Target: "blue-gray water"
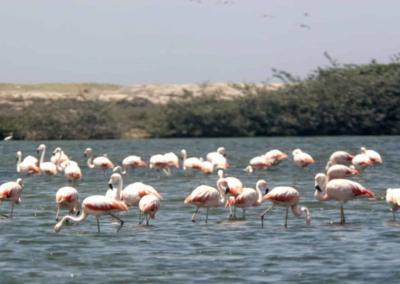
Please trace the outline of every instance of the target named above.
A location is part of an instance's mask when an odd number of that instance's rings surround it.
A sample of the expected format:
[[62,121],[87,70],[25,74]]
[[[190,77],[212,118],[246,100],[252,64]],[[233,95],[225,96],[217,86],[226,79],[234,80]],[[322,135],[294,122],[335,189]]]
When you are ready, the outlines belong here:
[[[232,167],[226,173],[240,178],[247,185],[253,187],[259,178],[267,179],[271,187],[288,184],[297,187],[302,195],[301,203],[310,207],[313,222],[308,227],[303,220],[289,215],[289,229],[283,229],[284,209],[278,208],[266,217],[265,226],[261,228],[258,216],[268,204],[248,209],[246,221],[227,221],[228,210],[222,208],[211,210],[209,224],[204,223],[204,210],[200,211],[197,224],[190,221],[194,208],[183,204],[183,199],[199,184],[215,185],[216,177],[197,174],[187,176],[181,172],[175,172],[170,178],[149,169],[139,170],[127,176],[123,183],[141,181],[157,187],[165,198],[157,215],[149,227],[138,225],[136,208],[121,216],[126,222],[120,232],[116,233],[117,225],[110,222],[110,218],[103,216],[101,224],[102,232],[98,235],[94,216],[78,226],[66,226],[58,235],[52,231],[55,221],[55,192],[67,183],[62,175],[54,177],[36,176],[24,178],[25,187],[21,204],[16,206],[14,220],[0,219],[0,282],[63,283],[91,281],[95,283],[108,282],[120,283],[135,282],[253,282],[280,281],[298,283],[331,283],[395,282],[399,280],[398,258],[400,251],[400,222],[391,221],[392,216],[384,200],[355,200],[344,206],[348,225],[339,226],[339,206],[336,202],[322,203],[314,200],[314,174],[323,170],[329,154],[336,150],[347,150],[354,153],[363,145],[381,152],[385,164],[365,170],[356,180],[382,197],[386,187],[399,187],[399,137],[346,137],[187,139],[123,141],[57,141],[45,142],[50,150],[59,145],[82,166],[84,177],[78,188],[81,200],[90,195],[106,193],[108,179],[99,173],[87,169],[81,152],[90,145],[97,154],[107,153],[112,160],[119,161],[128,154],[138,154],[147,160],[151,154],[187,149],[189,156],[204,155],[220,146],[225,146]],[[242,171],[250,158],[276,147],[288,153],[297,146],[313,155],[317,163],[306,169],[296,168],[289,159],[271,170],[249,174]],[[39,142],[22,142],[13,141],[0,143],[0,182],[17,179],[15,168],[15,152],[20,149],[24,154],[34,154]],[[7,201],[0,206],[0,212],[8,214],[9,205]]]

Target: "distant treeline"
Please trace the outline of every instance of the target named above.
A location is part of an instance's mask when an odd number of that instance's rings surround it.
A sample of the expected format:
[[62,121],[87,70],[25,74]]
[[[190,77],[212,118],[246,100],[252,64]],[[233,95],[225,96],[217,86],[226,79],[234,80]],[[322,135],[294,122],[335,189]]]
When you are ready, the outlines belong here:
[[367,65],[349,65],[339,66],[332,61],[332,66],[318,69],[304,80],[300,80],[285,72],[275,70],[275,74],[288,84],[276,91],[250,85],[244,87],[238,86],[245,95],[234,99],[222,99],[222,94],[193,97],[189,92],[182,99],[171,101],[166,105],[137,104],[125,102],[121,103],[112,103],[100,101],[89,101],[83,102],[74,100],[52,101],[37,101],[25,106],[19,106],[18,111],[5,104],[0,106],[0,136],[6,136],[12,131],[17,138],[26,139],[93,139],[131,137],[139,134],[151,137],[198,137],[300,135],[367,135],[400,134],[400,64],[396,62],[388,64],[380,64],[373,62]]

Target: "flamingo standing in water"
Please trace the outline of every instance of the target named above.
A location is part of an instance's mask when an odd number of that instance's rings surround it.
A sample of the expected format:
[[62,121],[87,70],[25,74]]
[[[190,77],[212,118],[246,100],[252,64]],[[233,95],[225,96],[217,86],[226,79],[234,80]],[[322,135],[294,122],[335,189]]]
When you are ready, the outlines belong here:
[[356,182],[350,180],[344,179],[334,179],[329,181],[325,174],[320,173],[315,176],[315,186],[316,190],[314,194],[315,198],[320,201],[324,201],[335,200],[340,202],[340,224],[345,224],[345,217],[344,213],[343,204],[350,200],[363,197],[371,198],[374,197],[374,193],[360,184]]
[[200,158],[194,157],[187,157],[187,151],[184,149],[182,149],[181,152],[181,156],[183,161],[182,164],[183,170],[186,171],[191,169],[194,170],[201,171],[202,165],[202,160],[201,162]]
[[190,195],[185,198],[184,203],[187,204],[191,204],[196,206],[196,210],[192,217],[192,222],[196,222],[196,216],[201,206],[202,207],[207,208],[206,214],[206,218],[205,223],[209,222],[208,221],[209,209],[211,207],[220,207],[224,205],[226,200],[225,192],[228,187],[227,182],[223,179],[219,179],[217,183],[217,188],[205,185],[201,185],[194,189]]
[[256,187],[255,189],[251,188],[243,188],[243,189],[242,193],[241,193],[235,197],[229,199],[227,203],[227,205],[231,206],[235,206],[243,209],[243,213],[242,218],[245,219],[246,215],[245,211],[247,207],[258,206],[262,203],[263,194],[262,194],[261,190],[265,190],[267,187],[267,182],[264,180],[260,180],[256,183]]
[[206,156],[206,160],[211,161],[209,162],[213,162],[214,159],[218,159],[220,156],[224,156],[225,158],[225,149],[224,147],[220,147],[216,150],[218,151],[213,152],[209,152]]
[[59,189],[56,194],[56,202],[57,206],[56,219],[57,223],[59,221],[59,217],[60,209],[65,209],[69,210],[70,215],[71,214],[79,212],[80,208],[79,196],[78,192],[75,188],[68,186]]
[[297,166],[301,167],[305,167],[311,164],[315,163],[315,162],[311,155],[302,151],[301,149],[296,149],[292,152],[293,158],[293,160]]
[[373,163],[371,159],[364,153],[360,153],[362,154],[357,154],[352,160],[352,164],[358,169],[367,167],[372,165]]
[[266,193],[263,198],[263,202],[266,201],[270,201],[273,203],[272,206],[265,210],[261,215],[261,222],[263,227],[264,218],[265,214],[271,210],[276,206],[284,207],[286,208],[285,221],[284,225],[286,229],[287,227],[288,216],[289,206],[296,217],[301,217],[304,212],[306,224],[310,224],[311,220],[311,215],[309,209],[306,207],[299,207],[298,202],[299,204],[300,196],[298,190],[292,187],[284,186],[280,186],[272,189],[273,190],[266,189]]
[[277,149],[274,149],[267,152],[262,156],[264,156],[266,160],[268,160],[272,162],[272,165],[276,165],[280,163],[280,162],[288,157],[289,156],[285,153]]
[[249,164],[244,170],[249,173],[253,173],[255,170],[256,169],[263,169],[271,167],[273,164],[273,160],[265,157],[264,155],[260,156],[257,156],[253,158],[249,161]]
[[397,219],[396,218],[395,213],[399,210],[400,206],[400,188],[388,188],[386,192],[386,202],[393,207],[391,209],[393,216],[393,220]]
[[70,183],[74,183],[81,179],[82,178],[82,174],[81,170],[79,166],[76,162],[72,160],[68,160],[65,164],[64,173],[65,176]]
[[16,171],[19,173],[27,173],[29,174],[40,173],[40,169],[38,165],[38,159],[35,157],[29,155],[24,158],[22,162],[22,153],[21,151],[17,151],[16,155],[17,161]]
[[[217,173],[219,178],[217,182],[220,180],[225,180],[227,183],[227,189],[226,194],[228,194],[232,196],[232,197],[236,197],[243,192],[243,184],[238,178],[234,177],[224,177],[224,171],[220,169]],[[230,218],[236,219],[236,206],[231,206],[228,204],[229,205],[230,213]]]
[[141,224],[146,218],[146,225],[149,225],[149,218],[154,219],[155,217],[156,212],[160,209],[160,198],[154,194],[150,193],[142,197],[139,202],[138,206],[143,216],[143,219],[138,223]]
[[[14,204],[19,204],[21,201],[21,194],[24,187],[23,183],[21,178],[18,178],[14,183],[14,181],[3,183],[0,187],[0,204],[4,201],[9,201],[11,206],[10,213],[10,218],[13,218],[13,212]],[[2,216],[9,217],[5,215],[4,215]]]
[[328,160],[328,162],[326,166],[326,170],[330,169],[328,168],[330,167],[337,164],[348,165],[346,166],[351,165],[352,159],[353,161],[354,156],[345,151],[334,151],[336,152],[332,153]]
[[40,144],[37,149],[37,152],[40,153],[39,167],[41,172],[43,172],[49,175],[56,175],[57,173],[57,167],[54,163],[50,162],[44,162],[44,159],[46,151],[46,145],[44,144]]
[[113,213],[125,211],[129,210],[124,202],[120,201],[100,195],[94,195],[88,197],[83,200],[82,205],[81,214],[77,217],[69,215],[63,217],[54,227],[54,232],[59,232],[62,228],[66,221],[70,221],[78,223],[83,222],[90,215],[94,215],[97,220],[97,224],[98,232],[100,232],[100,228],[99,219],[102,215],[109,215],[111,216],[120,222],[120,227],[118,228],[118,232],[122,227],[125,222]]
[[141,167],[146,167],[146,162],[144,162],[141,158],[141,157],[134,155],[130,155],[126,157],[125,157],[122,162],[123,171],[121,173],[126,175],[129,169],[133,169]]
[[353,165],[349,167],[345,165],[339,164],[334,164],[336,165],[332,165],[327,171],[327,174],[328,180],[336,179],[340,179],[351,176],[356,175],[360,175],[360,171],[356,169]]
[[149,166],[152,170],[152,168],[159,170],[161,170],[168,176],[170,176],[171,175],[171,171],[169,167],[170,163],[170,162],[165,155],[161,154],[157,154],[152,156],[151,155],[149,162]]
[[380,154],[379,153],[375,151],[370,149],[366,149],[365,147],[361,147],[361,153],[367,155],[374,165],[375,164],[377,163],[382,164],[383,162],[383,161]]
[[94,158],[93,157],[93,150],[90,148],[86,148],[84,152],[85,157],[89,158],[88,159],[87,161],[87,165],[90,169],[97,168],[101,168],[103,171],[104,176],[107,169],[114,168],[114,164],[113,163],[109,158],[105,156],[101,156]]
[[64,170],[67,161],[68,162],[70,160],[69,158],[60,147],[56,147],[58,148],[55,148],[52,155],[50,159],[51,162],[57,165],[58,165],[60,171]]

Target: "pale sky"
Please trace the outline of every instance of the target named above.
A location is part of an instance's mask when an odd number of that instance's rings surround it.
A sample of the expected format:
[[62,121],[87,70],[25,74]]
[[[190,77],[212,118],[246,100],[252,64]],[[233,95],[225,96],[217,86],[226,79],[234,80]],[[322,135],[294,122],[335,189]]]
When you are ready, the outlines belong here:
[[388,62],[391,56],[400,52],[400,1],[394,0],[267,0],[58,0],[0,0],[0,82],[29,83],[52,82],[90,82],[128,84],[158,83],[247,82],[260,82],[271,79],[271,69],[275,67],[303,77],[318,67],[328,64],[322,53],[327,52],[341,63],[367,63],[374,58],[381,62]]

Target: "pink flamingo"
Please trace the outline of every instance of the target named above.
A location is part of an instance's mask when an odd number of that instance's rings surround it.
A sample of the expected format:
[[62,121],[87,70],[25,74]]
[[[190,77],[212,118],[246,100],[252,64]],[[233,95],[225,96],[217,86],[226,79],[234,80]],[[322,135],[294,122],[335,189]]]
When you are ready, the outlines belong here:
[[292,153],[295,164],[300,167],[305,167],[316,162],[314,160],[309,154],[304,152],[300,149],[295,149]]
[[46,145],[44,144],[38,145],[37,152],[41,154],[40,155],[39,165],[40,171],[49,175],[56,175],[57,173],[57,167],[54,163],[50,162],[44,162],[44,160],[46,149]]
[[362,168],[370,166],[373,164],[372,160],[366,154],[362,153],[361,154],[357,154],[352,160],[352,164],[357,168]]
[[249,161],[249,164],[244,170],[249,173],[253,173],[255,170],[256,169],[263,169],[268,168],[272,166],[274,162],[274,160],[267,158],[264,156],[256,156]]
[[69,162],[69,158],[60,147],[56,147],[58,148],[55,148],[52,155],[50,159],[51,162],[57,165],[60,165],[61,168],[64,169],[64,162],[65,164],[68,160]]
[[86,156],[88,158],[87,162],[87,166],[91,169],[96,168],[100,168],[103,170],[103,174],[105,174],[106,169],[110,169],[114,168],[114,164],[113,163],[109,158],[105,156],[101,156],[94,158],[93,157],[93,150],[90,148],[86,148],[84,152],[85,158]]
[[[18,178],[14,183],[14,181],[3,183],[0,187],[0,204],[4,201],[9,201],[11,206],[10,213],[10,218],[13,218],[13,212],[14,204],[19,204],[21,201],[21,194],[24,187],[23,183],[21,178]],[[4,215],[2,216],[9,217],[5,215]]]
[[184,149],[182,149],[181,152],[181,156],[183,160],[182,167],[183,165],[183,170],[186,171],[191,169],[194,170],[201,171],[202,167],[202,160],[201,162],[200,158],[194,157],[187,157],[187,151]]
[[157,154],[150,157],[149,166],[152,170],[152,168],[159,170],[163,170],[164,173],[168,176],[172,175],[171,174],[170,165],[172,161],[170,161],[165,155],[159,154]]
[[145,218],[146,220],[146,225],[149,225],[149,220],[150,218],[154,219],[155,217],[156,212],[160,209],[160,201],[159,197],[151,193],[142,197],[139,202],[138,206],[143,216],[143,218],[139,223],[141,225]]
[[329,181],[325,174],[320,173],[315,176],[315,186],[316,190],[314,194],[315,198],[320,201],[324,201],[335,200],[340,202],[340,213],[341,217],[340,224],[345,224],[345,218],[344,213],[343,204],[350,200],[357,198],[365,197],[370,198],[374,197],[374,193],[360,184],[356,182],[350,180],[344,179],[334,179]]
[[267,182],[264,180],[260,180],[256,183],[256,187],[255,189],[251,188],[243,188],[243,189],[242,193],[241,193],[235,197],[229,199],[226,205],[233,206],[235,206],[243,209],[243,213],[242,217],[244,220],[246,216],[245,211],[247,207],[258,206],[262,203],[263,194],[262,194],[261,190],[265,190],[267,187]]
[[339,164],[346,165],[351,165],[352,160],[354,157],[354,156],[344,151],[337,151],[333,153],[332,153],[330,157],[326,166],[326,170],[327,170],[333,165]]
[[265,159],[272,161],[272,165],[276,165],[280,163],[280,162],[288,157],[289,156],[285,153],[277,149],[274,149],[269,151],[264,154]]
[[56,219],[57,223],[59,220],[59,215],[60,209],[68,209],[70,214],[79,212],[80,208],[79,196],[78,192],[75,188],[68,186],[59,189],[56,194],[56,202],[57,206]]
[[225,191],[228,187],[227,183],[224,179],[220,179],[217,183],[217,188],[205,185],[201,185],[194,189],[190,195],[185,198],[184,203],[189,204],[195,205],[197,207],[195,212],[192,217],[192,222],[196,222],[195,218],[201,206],[202,207],[207,208],[206,214],[206,218],[205,223],[208,223],[209,208],[214,206],[214,208],[223,206],[226,200]]
[[200,171],[204,174],[212,174],[214,171],[215,166],[209,161],[203,161],[202,157],[201,159],[200,157],[201,165],[201,169]]
[[263,227],[264,218],[265,214],[271,210],[276,206],[286,207],[285,223],[284,225],[286,229],[287,227],[288,216],[289,206],[296,217],[301,217],[304,212],[306,224],[310,224],[311,220],[311,215],[309,209],[306,207],[299,207],[300,194],[299,194],[298,190],[292,187],[284,186],[280,186],[272,189],[273,190],[266,189],[266,194],[261,201],[270,201],[273,203],[272,206],[265,210],[261,215],[261,221]]
[[328,168],[327,174],[328,180],[336,179],[340,179],[351,176],[360,174],[360,171],[358,170],[353,166],[348,167],[348,166],[340,164],[335,164]]
[[141,158],[141,157],[134,155],[130,155],[126,157],[125,157],[122,162],[123,171],[120,173],[125,174],[126,174],[128,170],[129,169],[133,169],[141,167],[147,167],[146,162],[144,162]]
[[219,147],[216,152],[209,152],[206,156],[206,160],[212,162],[213,162],[214,159],[217,159],[221,157],[219,156],[224,156],[225,158],[225,148],[223,147]]
[[378,163],[382,164],[383,162],[383,161],[380,154],[379,153],[375,151],[370,149],[366,149],[365,147],[361,147],[361,152],[369,157],[373,164],[374,162],[374,164]]
[[83,200],[82,205],[81,214],[77,217],[69,215],[63,217],[54,227],[54,232],[59,232],[67,221],[72,221],[78,223],[83,222],[90,215],[94,215],[97,220],[97,224],[98,232],[100,232],[100,228],[99,219],[102,215],[109,215],[111,216],[120,222],[120,227],[118,228],[118,232],[122,227],[125,222],[113,213],[115,213],[128,210],[128,208],[124,202],[120,201],[100,195],[95,195],[87,197]]
[[169,152],[164,154],[164,158],[165,158],[167,162],[169,167],[176,167],[174,168],[179,169],[179,158],[176,154],[172,152]]
[[81,179],[82,178],[82,174],[81,170],[79,166],[75,161],[69,160],[65,163],[64,174],[65,176],[70,183],[74,183]]
[[399,210],[400,206],[400,188],[388,188],[386,192],[386,202],[393,207],[391,209],[393,216],[393,220],[395,220],[395,213]]
[[17,151],[16,155],[17,159],[17,165],[16,169],[18,173],[27,173],[29,174],[40,173],[40,169],[38,165],[38,159],[35,157],[29,155],[24,158],[22,162],[22,155],[21,151]]
[[[238,178],[234,177],[225,177],[224,175],[224,171],[220,169],[217,173],[219,178],[219,180],[225,180],[227,183],[227,189],[226,194],[228,194],[234,197],[236,197],[243,192],[243,184]],[[230,211],[230,216],[228,217],[235,219],[236,217],[236,206],[230,206],[228,203]]]

